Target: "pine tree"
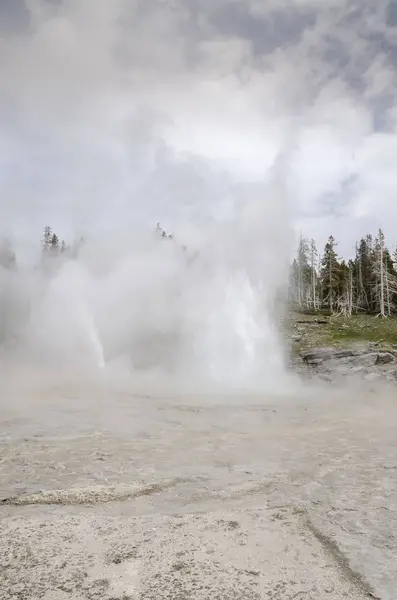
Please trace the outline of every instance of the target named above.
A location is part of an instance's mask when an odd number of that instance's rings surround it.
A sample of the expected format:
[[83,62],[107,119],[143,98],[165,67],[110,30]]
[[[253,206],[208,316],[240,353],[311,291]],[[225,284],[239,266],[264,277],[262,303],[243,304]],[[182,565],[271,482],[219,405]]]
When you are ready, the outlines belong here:
[[335,250],[336,244],[334,237],[331,235],[328,239],[324,249],[324,253],[321,262],[321,268],[320,272],[322,292],[323,297],[322,298],[324,304],[328,305],[331,315],[334,311],[335,305],[340,286],[340,274],[341,272],[337,254]]
[[55,253],[58,252],[59,248],[59,240],[58,236],[54,233],[52,234],[50,245],[50,250]]
[[353,309],[353,297],[354,281],[353,272],[354,264],[352,260],[347,263],[342,260],[338,267],[338,285],[337,285],[335,302],[341,314],[345,316],[351,316]]
[[331,313],[337,311],[347,316],[359,311],[382,316],[391,316],[397,312],[397,248],[391,253],[386,244],[383,232],[380,228],[375,238],[370,234],[363,237],[355,246],[355,258],[346,262],[338,258],[336,251],[336,244],[332,235],[328,240],[318,269],[317,253],[314,240],[310,240],[310,244],[301,236],[296,258],[292,262],[290,273],[290,301],[301,309],[311,307],[315,309],[321,306],[328,306]]
[[61,246],[58,236],[53,231],[51,227],[47,226],[44,230],[42,241],[42,249],[45,257],[43,262],[47,262],[47,257],[54,257],[58,256],[60,252],[65,250],[66,246],[63,241],[64,246]]
[[48,251],[50,248],[53,235],[51,226],[46,226],[44,229],[42,241],[42,248],[44,252]]
[[387,314],[390,316],[396,310],[397,302],[397,272],[395,267],[389,250],[386,247],[384,251],[384,256],[386,279],[386,304]]
[[366,237],[361,239],[357,248],[356,260],[357,280],[357,306],[359,309],[369,311],[371,308],[371,302],[372,294],[371,290],[373,282],[373,243],[372,236],[368,235]]
[[164,229],[161,227],[159,222],[158,221],[156,228],[157,232],[164,238],[171,239],[173,239],[173,234],[168,234],[165,229]]

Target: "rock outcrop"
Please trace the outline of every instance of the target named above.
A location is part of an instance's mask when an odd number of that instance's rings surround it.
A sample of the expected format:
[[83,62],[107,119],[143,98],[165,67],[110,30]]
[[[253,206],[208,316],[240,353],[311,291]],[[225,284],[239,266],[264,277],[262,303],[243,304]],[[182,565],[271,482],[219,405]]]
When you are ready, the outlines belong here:
[[365,380],[372,381],[379,379],[384,379],[391,382],[397,382],[397,374],[395,350],[380,348],[378,344],[374,343],[370,343],[365,345],[357,345],[351,348],[323,347],[304,350],[300,351],[300,359],[296,362],[300,363],[300,370],[309,376],[313,376],[317,375],[326,380],[331,381],[341,377],[357,376]]

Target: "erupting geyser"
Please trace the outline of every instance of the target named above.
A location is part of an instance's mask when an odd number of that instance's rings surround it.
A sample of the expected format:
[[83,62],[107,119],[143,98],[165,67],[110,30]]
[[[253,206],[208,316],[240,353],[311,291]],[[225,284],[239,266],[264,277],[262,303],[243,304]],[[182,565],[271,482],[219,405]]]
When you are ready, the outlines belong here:
[[[20,320],[25,320],[13,349],[16,359],[19,352],[36,363],[71,368],[108,368],[120,361],[138,376],[145,372],[163,376],[185,385],[227,389],[272,390],[279,386],[284,370],[283,350],[276,327],[274,310],[276,295],[283,283],[285,275],[282,262],[275,264],[273,251],[280,242],[279,212],[260,196],[248,193],[253,188],[247,187],[247,197],[231,219],[213,219],[205,230],[197,228],[190,241],[160,235],[155,231],[143,228],[131,241],[119,236],[116,248],[113,238],[94,238],[78,256],[57,258],[47,270],[12,275],[23,279],[13,292],[29,301]],[[268,184],[269,197],[275,197],[281,191],[276,178]]]

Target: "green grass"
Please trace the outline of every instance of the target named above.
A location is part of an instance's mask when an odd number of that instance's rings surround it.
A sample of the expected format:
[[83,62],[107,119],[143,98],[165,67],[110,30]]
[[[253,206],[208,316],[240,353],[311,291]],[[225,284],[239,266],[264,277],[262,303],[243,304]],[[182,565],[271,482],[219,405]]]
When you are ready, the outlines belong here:
[[[350,318],[333,316],[327,317],[323,315],[289,313],[284,324],[288,332],[296,333],[299,331],[302,335],[302,340],[293,344],[295,350],[319,346],[337,346],[344,347],[363,342],[377,342],[386,347],[397,344],[397,317],[380,318],[370,315],[354,315]],[[327,324],[316,324],[316,319],[327,319]],[[298,325],[298,320],[306,322]]]

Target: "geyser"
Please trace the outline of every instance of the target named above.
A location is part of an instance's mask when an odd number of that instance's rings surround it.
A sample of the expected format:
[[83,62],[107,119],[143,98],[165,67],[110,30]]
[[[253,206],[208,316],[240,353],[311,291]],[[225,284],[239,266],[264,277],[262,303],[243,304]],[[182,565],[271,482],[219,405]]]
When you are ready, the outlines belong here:
[[[43,269],[32,269],[28,279],[24,270],[11,275],[22,280],[13,292],[29,299],[29,310],[24,312],[25,325],[19,328],[17,343],[13,347],[15,359],[21,356],[43,366],[100,369],[122,362],[137,376],[150,373],[197,388],[274,390],[285,376],[283,350],[276,327],[275,302],[285,276],[282,259],[275,265],[273,251],[280,248],[286,226],[270,202],[247,186],[247,198],[230,219],[213,219],[205,230],[189,227],[190,240],[163,237],[153,228],[136,232],[133,243],[118,232],[118,248],[112,251],[114,233],[92,239],[74,256],[63,255],[47,258]],[[281,190],[276,177],[267,183],[267,198],[274,198]]]
[[[190,4],[126,2],[116,0],[95,4],[83,0],[51,3],[37,0],[26,8],[30,25],[23,34],[10,32],[2,66],[3,75],[6,152],[0,156],[2,192],[1,212],[3,232],[9,234],[17,259],[17,270],[2,273],[1,319],[7,322],[2,340],[3,357],[17,365],[23,360],[47,369],[61,368],[107,372],[121,364],[136,376],[169,377],[182,385],[266,389],[283,377],[283,351],[276,328],[275,295],[285,281],[290,252],[287,195],[283,189],[289,171],[277,158],[290,139],[293,125],[283,85],[278,91],[272,72],[266,74],[251,49],[233,39],[223,41]],[[51,255],[44,260],[39,247],[43,227],[49,226],[76,251]],[[156,229],[158,220],[175,238],[162,237]],[[80,247],[72,242],[83,236],[86,242]]]

